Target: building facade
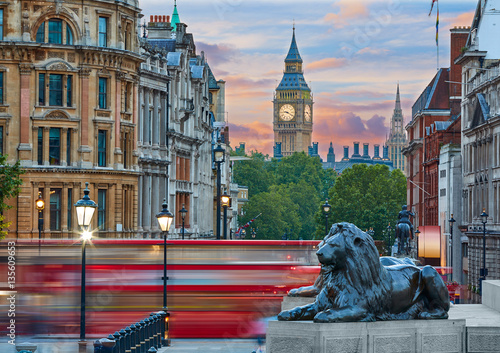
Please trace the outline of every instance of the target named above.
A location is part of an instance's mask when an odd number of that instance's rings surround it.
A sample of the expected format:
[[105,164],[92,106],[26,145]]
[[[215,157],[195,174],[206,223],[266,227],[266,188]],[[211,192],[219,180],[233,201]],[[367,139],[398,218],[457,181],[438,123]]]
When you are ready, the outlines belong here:
[[16,1],[0,3],[0,14],[2,21],[0,44],[1,57],[0,62],[0,131],[3,155],[7,153],[9,164],[19,159],[25,170],[20,195],[12,201],[14,208],[7,211],[5,217],[13,223],[9,230],[9,237],[28,238],[38,237],[38,218],[35,202],[39,194],[45,200],[43,238],[71,238],[77,235],[76,213],[73,204],[83,196],[84,183],[89,181],[90,197],[99,204],[92,226],[98,237],[129,237],[137,230],[137,202],[139,173],[136,142],[138,71],[141,61],[136,29],[140,10],[136,0],[125,0],[117,3],[93,0]]
[[[461,226],[468,239],[468,280],[473,289],[473,296],[479,301],[481,270],[485,259],[488,280],[500,278],[500,101],[498,97],[500,90],[500,54],[495,35],[500,22],[496,15],[497,1],[480,0],[478,4],[466,45],[467,49],[454,61],[462,66],[462,99],[461,103],[462,121],[462,151],[463,159],[462,222]],[[486,226],[483,234],[483,225],[480,216],[484,210],[488,215]],[[486,243],[486,252],[483,251],[483,239]]]
[[404,129],[404,119],[401,106],[400,97],[399,84],[398,82],[397,89],[396,98],[394,111],[391,120],[391,125],[389,137],[386,142],[386,146],[388,146],[389,154],[389,158],[393,163],[394,168],[397,168],[404,172],[405,170],[405,158],[401,151],[407,146],[406,132]]
[[152,16],[147,26],[147,38],[141,38],[145,62],[141,66],[140,108],[139,123],[139,164],[143,173],[140,178],[140,202],[139,229],[143,237],[158,237],[160,233],[155,217],[161,206],[162,200],[166,199],[170,210],[174,215],[174,223],[168,236],[172,238],[179,237],[182,233],[182,218],[179,212],[183,207],[187,210],[184,221],[184,233],[186,237],[195,238],[202,236],[210,236],[215,227],[213,208],[216,176],[213,171],[212,151],[225,126],[225,82],[221,80],[217,82],[203,54],[197,55],[193,35],[186,31],[187,25],[179,21],[179,14],[174,6],[175,23],[171,24],[169,16]]
[[[296,152],[307,152],[311,142],[313,126],[313,97],[311,91],[306,82],[303,75],[302,65],[303,61],[299,53],[295,37],[295,29],[294,27],[291,45],[285,60],[285,68],[283,77],[275,92],[273,102],[273,123],[275,150],[275,157],[289,156]],[[277,148],[275,144],[279,144]]]
[[[394,169],[392,161],[389,160],[388,155],[388,146],[383,146],[383,154],[381,158],[380,153],[380,145],[376,144],[374,146],[374,155],[372,158],[369,154],[369,143],[363,143],[363,155],[360,154],[360,142],[353,142],[353,154],[349,157],[349,146],[343,146],[344,151],[343,158],[336,163],[333,145],[331,142],[326,162],[322,162],[324,169],[331,168],[336,172],[340,174],[346,169],[351,167],[355,164],[365,164],[370,165],[379,164],[383,164],[388,166],[390,170]],[[317,144],[316,149],[317,151]]]

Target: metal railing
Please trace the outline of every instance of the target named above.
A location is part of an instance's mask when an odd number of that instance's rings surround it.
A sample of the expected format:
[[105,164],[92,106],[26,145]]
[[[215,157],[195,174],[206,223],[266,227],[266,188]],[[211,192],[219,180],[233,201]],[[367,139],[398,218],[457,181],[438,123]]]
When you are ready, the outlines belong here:
[[160,348],[169,345],[168,326],[168,322],[169,314],[163,311],[155,313],[151,313],[149,317],[112,334],[105,338],[100,339],[94,342],[94,353],[148,353],[155,352]]

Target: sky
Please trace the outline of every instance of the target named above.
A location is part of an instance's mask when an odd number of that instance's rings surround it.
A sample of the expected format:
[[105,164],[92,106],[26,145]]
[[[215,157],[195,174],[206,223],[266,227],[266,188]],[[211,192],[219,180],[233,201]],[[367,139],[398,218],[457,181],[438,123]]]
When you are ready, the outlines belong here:
[[[297,44],[303,61],[304,76],[313,94],[314,103],[312,140],[319,143],[319,154],[325,161],[329,145],[333,143],[337,161],[342,157],[342,145],[352,146],[354,141],[370,144],[370,155],[373,155],[373,144],[385,144],[395,103],[396,88],[399,81],[405,124],[411,120],[411,106],[435,75],[438,66],[436,40],[436,4],[430,16],[431,0],[252,0],[177,0],[180,21],[188,25],[187,31],[193,34],[198,53],[204,51],[216,79],[226,81],[226,113],[232,148],[245,142],[247,152],[255,150],[271,156],[274,136],[272,127],[273,115],[273,94],[283,75],[284,61],[291,43],[293,23],[295,23]],[[450,67],[450,27],[471,25],[477,0],[439,0],[439,67]],[[151,15],[172,15],[174,0],[139,0],[145,20]]]

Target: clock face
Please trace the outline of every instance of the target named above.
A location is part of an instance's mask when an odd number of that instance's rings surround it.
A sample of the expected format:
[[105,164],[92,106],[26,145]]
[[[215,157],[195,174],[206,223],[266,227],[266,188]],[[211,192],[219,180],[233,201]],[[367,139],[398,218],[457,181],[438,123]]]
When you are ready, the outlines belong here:
[[279,117],[284,121],[289,121],[293,119],[295,115],[295,110],[293,106],[289,104],[285,104],[280,108],[279,113]]
[[304,115],[305,121],[310,122],[311,122],[311,109],[310,105],[306,105],[304,111]]

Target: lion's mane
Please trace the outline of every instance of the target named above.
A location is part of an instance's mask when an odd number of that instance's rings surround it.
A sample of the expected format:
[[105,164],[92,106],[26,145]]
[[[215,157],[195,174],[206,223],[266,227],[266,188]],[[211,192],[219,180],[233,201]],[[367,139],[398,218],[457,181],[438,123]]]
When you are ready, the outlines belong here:
[[[346,259],[345,268],[341,270],[328,270],[328,264],[326,266],[322,284],[328,293],[332,306],[339,308],[348,305],[363,305],[371,314],[365,321],[374,321],[377,309],[390,298],[391,286],[390,275],[380,263],[379,255],[377,249],[373,240],[370,236],[353,225],[348,223],[340,223],[333,226],[337,226],[332,236],[341,237],[345,245]],[[356,291],[358,295],[353,295]]]

